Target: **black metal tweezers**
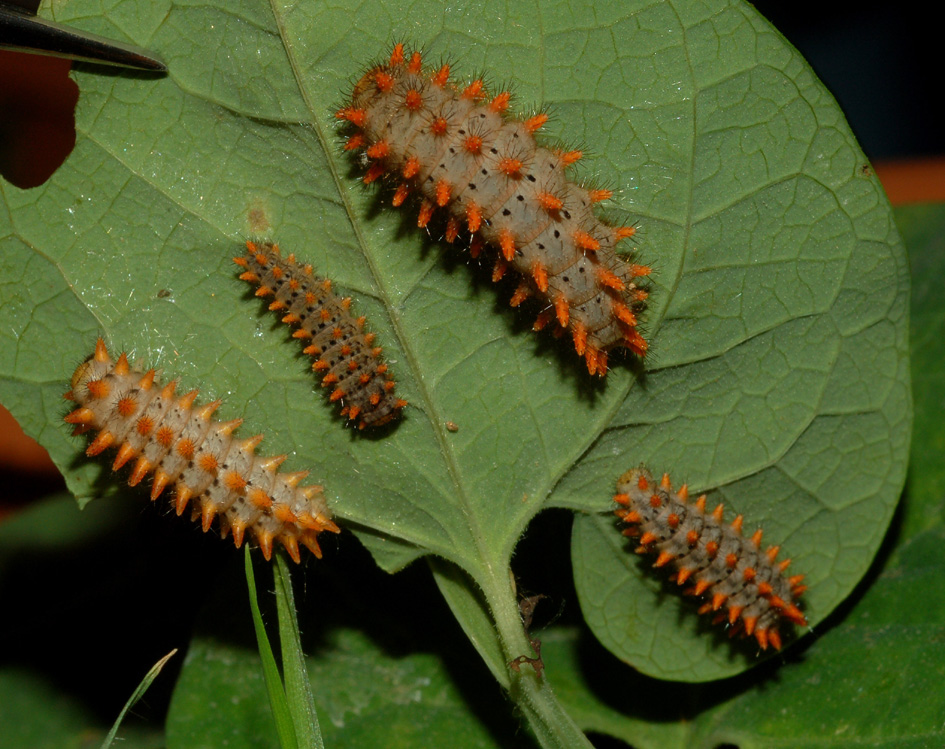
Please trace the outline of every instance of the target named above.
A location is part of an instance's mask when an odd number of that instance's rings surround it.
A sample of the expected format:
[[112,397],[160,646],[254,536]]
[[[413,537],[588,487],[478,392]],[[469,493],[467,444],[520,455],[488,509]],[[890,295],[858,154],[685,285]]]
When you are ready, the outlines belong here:
[[39,0],[0,0],[0,48],[89,62],[156,72],[166,72],[167,68],[157,55],[147,50],[80,31],[36,17]]

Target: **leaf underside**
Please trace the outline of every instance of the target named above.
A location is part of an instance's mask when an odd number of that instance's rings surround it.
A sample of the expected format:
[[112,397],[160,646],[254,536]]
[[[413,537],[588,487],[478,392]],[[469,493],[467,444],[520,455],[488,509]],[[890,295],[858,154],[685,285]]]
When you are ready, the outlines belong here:
[[[888,206],[836,104],[794,49],[746,4],[731,2],[484,4],[472,15],[431,2],[361,4],[357,14],[321,3],[117,4],[104,17],[93,0],[74,0],[57,12],[56,20],[158,50],[169,64],[169,76],[115,75],[87,66],[79,69],[78,142],[70,159],[43,187],[24,192],[0,183],[0,399],[48,449],[82,503],[94,497],[102,468],[80,459],[80,444],[61,424],[68,378],[102,333],[111,347],[226,402],[220,416],[245,419],[243,434],[265,432],[267,453],[290,452],[289,470],[310,469],[342,522],[358,534],[384,569],[394,570],[431,553],[463,568],[474,581],[505,565],[529,520],[547,506],[576,510],[571,557],[584,617],[604,646],[642,672],[670,680],[703,681],[737,673],[757,661],[755,653],[706,632],[698,617],[633,555],[609,515],[616,476],[641,463],[713,496],[780,545],[809,583],[804,612],[815,627],[851,590],[876,554],[903,483],[911,423],[907,345],[908,270]],[[616,191],[609,215],[638,224],[638,258],[655,268],[644,325],[653,350],[644,370],[619,359],[604,383],[589,377],[567,345],[530,333],[531,316],[507,308],[508,288],[494,288],[465,252],[412,229],[415,209],[389,210],[389,196],[359,184],[359,168],[344,157],[333,113],[364,68],[400,38],[422,47],[430,60],[451,59],[460,78],[485,70],[491,82],[511,81],[521,112],[540,102],[554,114],[547,137],[580,144],[591,156],[575,177],[595,179]],[[285,329],[245,292],[231,260],[248,236],[270,236],[353,296],[383,346],[408,407],[401,422],[378,438],[344,429]]]

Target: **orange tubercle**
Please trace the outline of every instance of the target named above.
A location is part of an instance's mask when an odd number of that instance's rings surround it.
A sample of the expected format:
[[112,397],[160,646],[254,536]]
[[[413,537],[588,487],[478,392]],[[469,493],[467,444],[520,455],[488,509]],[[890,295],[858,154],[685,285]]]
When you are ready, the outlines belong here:
[[419,211],[417,224],[419,228],[425,228],[431,220],[434,208],[433,204],[425,200],[421,205],[420,211]]
[[398,187],[392,200],[392,205],[396,207],[400,207],[409,195],[409,187],[407,183],[402,183]]
[[548,116],[544,112],[527,119],[523,124],[526,130],[530,133],[534,133],[546,124],[548,120]]
[[385,168],[383,164],[379,163],[376,163],[371,165],[362,180],[365,184],[369,184],[375,181],[385,174]]
[[557,152],[562,164],[566,167],[571,165],[583,158],[583,152],[579,150],[566,151],[568,152],[560,151]]
[[527,284],[523,282],[517,288],[510,300],[510,306],[517,307],[530,296],[530,290]]
[[482,137],[477,135],[468,135],[463,142],[463,147],[469,154],[477,154],[481,153],[483,142]]
[[423,99],[421,93],[412,88],[405,94],[404,105],[409,111],[419,111],[423,106]]
[[573,237],[576,244],[580,249],[587,251],[596,251],[600,249],[600,242],[593,237],[589,233],[579,230],[574,233]]
[[387,157],[390,152],[389,144],[385,141],[380,141],[367,148],[366,152],[368,156],[373,159],[382,159]]
[[440,116],[440,117],[435,118],[430,127],[432,133],[437,136],[444,136],[449,130],[449,122],[444,117]]
[[586,329],[582,323],[576,323],[572,329],[572,335],[576,351],[579,356],[583,355],[585,351],[587,340],[587,333]]
[[[481,225],[482,216],[479,206],[474,202],[470,202],[466,209],[466,215],[468,230],[472,233],[478,232]],[[475,253],[472,257],[476,257]]]
[[497,163],[497,169],[508,177],[515,177],[519,176],[520,172],[524,165],[522,161],[518,159],[509,157],[504,157]]
[[551,193],[542,191],[538,193],[538,201],[544,211],[551,213],[556,212],[561,210],[563,206],[563,201]]
[[336,118],[346,120],[357,127],[363,127],[366,122],[366,111],[362,109],[345,108],[336,113]]
[[415,157],[410,157],[406,161],[402,171],[402,176],[407,180],[411,179],[419,173],[421,166],[419,160]]
[[559,323],[562,328],[567,327],[569,320],[570,307],[566,298],[562,295],[558,295],[555,299],[554,304],[556,317]]
[[532,277],[537,288],[542,292],[546,292],[548,288],[548,277],[547,272],[543,265],[539,262],[534,264],[532,270]]
[[448,83],[450,70],[449,65],[444,64],[431,78],[431,82],[435,85],[442,88]]
[[451,197],[451,187],[448,181],[441,179],[436,183],[436,202],[439,207],[443,207],[447,205]]
[[500,113],[506,111],[509,106],[511,96],[509,92],[502,92],[493,98],[488,106],[493,112]]
[[484,95],[484,86],[483,81],[477,79],[464,88],[462,93],[462,97],[468,99],[481,99]]
[[502,254],[506,261],[511,262],[515,256],[515,242],[514,237],[508,229],[502,229],[499,234],[499,243]]
[[613,272],[602,266],[598,266],[597,271],[597,276],[599,281],[603,286],[620,291],[625,288],[625,283],[615,274]]

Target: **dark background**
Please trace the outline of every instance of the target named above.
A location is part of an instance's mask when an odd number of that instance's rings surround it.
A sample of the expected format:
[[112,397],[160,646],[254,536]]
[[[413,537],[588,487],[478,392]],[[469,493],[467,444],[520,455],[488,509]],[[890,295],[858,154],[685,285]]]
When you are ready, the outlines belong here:
[[839,102],[866,155],[873,161],[945,155],[945,119],[942,114],[945,85],[944,35],[940,24],[914,2],[891,3],[868,0],[853,2],[826,0],[762,0],[753,4],[804,56]]

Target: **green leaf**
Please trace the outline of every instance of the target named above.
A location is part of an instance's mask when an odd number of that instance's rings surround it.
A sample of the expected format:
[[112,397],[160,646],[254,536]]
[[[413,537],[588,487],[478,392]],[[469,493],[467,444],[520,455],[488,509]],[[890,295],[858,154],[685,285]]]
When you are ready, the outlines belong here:
[[[81,441],[67,438],[60,398],[73,369],[103,333],[110,345],[228,401],[220,414],[246,419],[246,434],[265,430],[270,451],[291,453],[291,469],[311,468],[342,524],[366,538],[381,567],[396,570],[419,555],[434,554],[460,571],[447,577],[467,587],[450,601],[465,630],[495,638],[479,648],[494,669],[528,652],[507,567],[525,525],[544,507],[578,510],[571,556],[585,617],[599,639],[618,657],[664,679],[705,680],[737,673],[757,660],[702,633],[688,607],[653,592],[655,583],[623,544],[608,514],[615,478],[639,462],[719,496],[784,548],[811,583],[805,609],[814,628],[855,586],[877,551],[902,486],[912,417],[906,356],[908,273],[889,209],[837,107],[796,51],[746,4],[734,1],[481,3],[471,13],[432,2],[367,2],[352,10],[318,3],[112,4],[75,0],[56,10],[56,20],[156,49],[170,65],[167,78],[81,69],[76,151],[46,186],[25,192],[0,184],[0,398],[48,449],[83,503],[99,471],[77,458]],[[433,60],[449,55],[462,75],[487,69],[495,80],[512,79],[522,105],[540,100],[556,114],[549,135],[587,144],[593,172],[616,189],[615,215],[639,223],[642,259],[655,267],[646,322],[653,351],[641,379],[631,365],[616,364],[605,383],[590,380],[568,347],[528,333],[529,324],[455,255],[407,229],[411,219],[383,210],[342,153],[333,113],[366,63],[388,51],[391,38],[415,39]],[[243,238],[269,228],[273,237],[352,293],[378,334],[409,406],[400,425],[378,440],[343,429],[288,337],[236,280],[231,261]],[[526,669],[505,672],[523,713],[570,730],[548,687]]]
[[718,684],[692,685],[658,683],[614,662],[578,631],[557,628],[541,634],[550,679],[557,685],[560,698],[582,728],[621,738],[641,749],[705,749],[729,744],[745,749],[777,747],[925,747],[945,744],[945,696],[939,686],[945,676],[945,586],[942,582],[941,548],[945,538],[945,470],[941,458],[945,442],[945,427],[938,408],[945,393],[945,303],[939,289],[945,266],[945,206],[916,206],[896,210],[896,219],[909,250],[913,280],[911,345],[916,413],[908,484],[898,516],[871,571],[847,604],[818,627],[819,638],[796,658],[788,654],[785,663]]

